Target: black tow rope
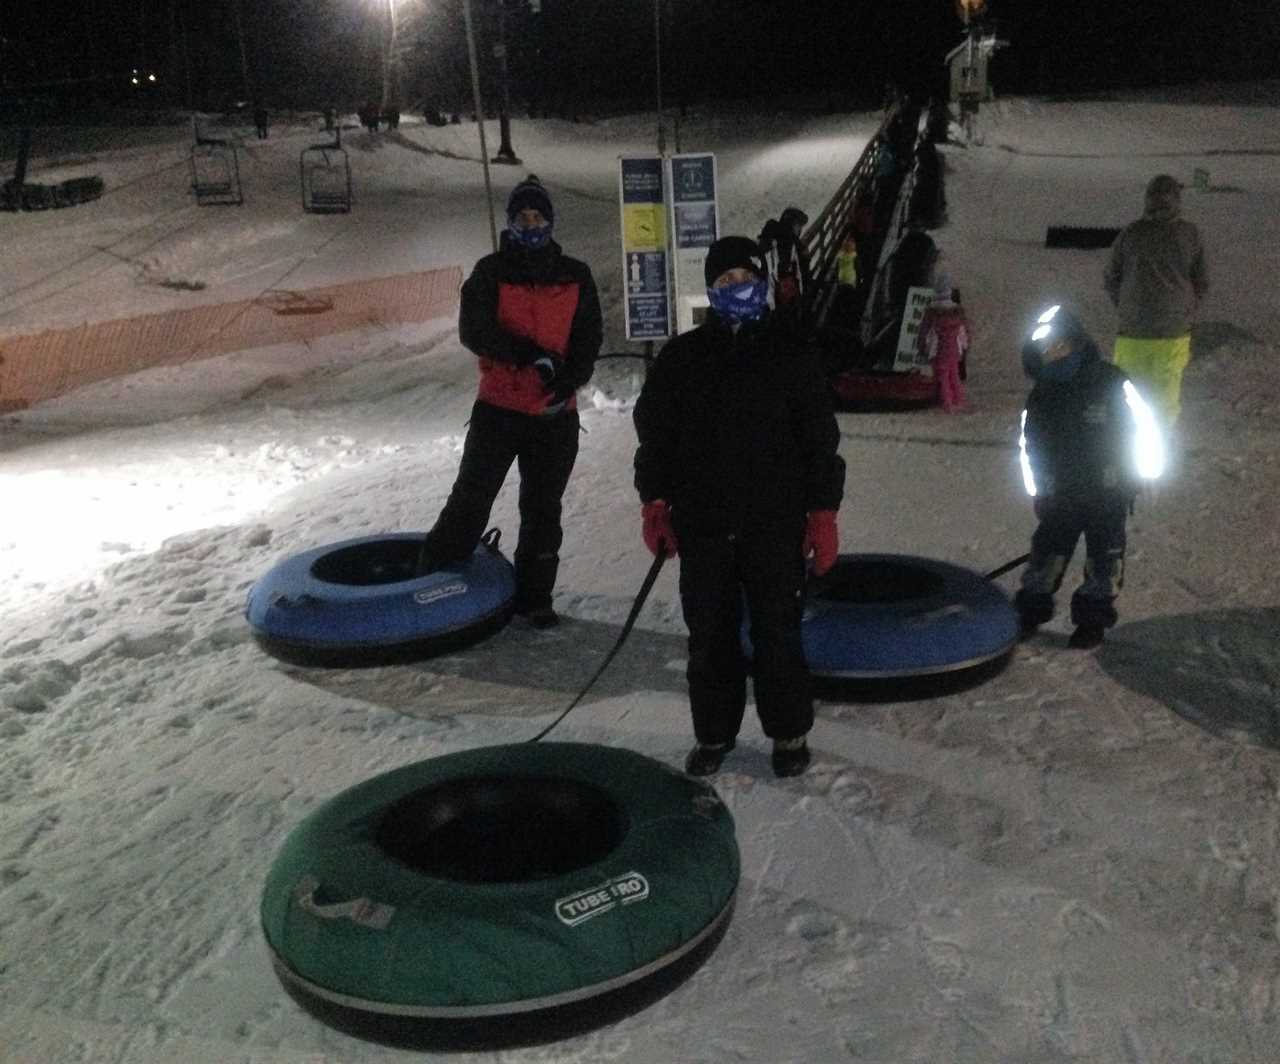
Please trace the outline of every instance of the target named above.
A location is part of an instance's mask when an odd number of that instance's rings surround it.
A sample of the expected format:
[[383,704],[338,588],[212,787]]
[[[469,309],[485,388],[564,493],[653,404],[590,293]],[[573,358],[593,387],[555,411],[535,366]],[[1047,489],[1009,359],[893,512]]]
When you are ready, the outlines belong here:
[[659,542],[659,549],[635,599],[617,640],[599,667],[572,701],[549,725],[528,741],[535,742],[543,738],[565,718],[578,704],[609,665],[621,648],[629,635],[666,559],[665,543]]
[[[603,673],[625,643],[652,588],[666,559],[665,543],[661,545],[646,575],[617,640],[598,668],[568,706],[548,725],[528,741],[535,742],[545,737],[574,709]],[[984,576],[987,580],[994,579],[1027,562],[1031,556],[1027,553],[1012,559]]]
[[988,573],[984,574],[984,579],[988,580],[992,580],[1008,572],[1029,561],[1030,557],[1030,553],[1025,553],[1009,561]]

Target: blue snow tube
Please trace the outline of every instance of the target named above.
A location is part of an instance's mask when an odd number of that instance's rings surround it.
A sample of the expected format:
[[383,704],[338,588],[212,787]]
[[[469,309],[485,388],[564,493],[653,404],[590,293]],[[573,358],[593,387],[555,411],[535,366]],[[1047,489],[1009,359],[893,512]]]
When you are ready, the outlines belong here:
[[271,867],[261,903],[262,926],[278,977],[289,995],[325,1022],[372,1040],[415,1046],[491,1046],[539,1041],[610,1022],[661,996],[707,957],[727,927],[741,871],[732,816],[711,786],[631,750],[578,743],[522,743],[473,749],[405,766],[356,785],[319,806],[292,831]]
[[281,561],[252,586],[246,608],[246,617],[260,645],[271,655],[300,664],[347,668],[421,659],[469,645],[500,629],[511,618],[515,592],[514,568],[499,551],[497,529],[488,533],[465,564],[414,576],[423,541],[422,534],[400,533],[362,537],[307,551]]
[[[841,554],[830,572],[809,582],[802,626],[804,653],[813,677],[836,680],[904,680],[974,669],[1008,654],[1018,641],[1017,613],[999,587],[982,575],[959,566],[927,558],[894,554]],[[749,650],[748,623],[743,630]]]

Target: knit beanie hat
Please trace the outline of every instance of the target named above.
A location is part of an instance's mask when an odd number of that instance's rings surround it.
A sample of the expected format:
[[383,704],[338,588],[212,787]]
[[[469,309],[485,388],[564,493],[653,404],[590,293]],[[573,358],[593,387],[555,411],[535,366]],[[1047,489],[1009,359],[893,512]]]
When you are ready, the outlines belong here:
[[507,216],[510,221],[520,210],[530,208],[538,210],[549,223],[554,223],[554,212],[550,198],[546,190],[536,175],[530,174],[512,190],[507,203]]
[[704,274],[706,286],[710,288],[721,275],[730,269],[743,268],[751,270],[760,278],[768,275],[759,247],[755,241],[743,236],[725,236],[714,242],[709,249],[704,264]]

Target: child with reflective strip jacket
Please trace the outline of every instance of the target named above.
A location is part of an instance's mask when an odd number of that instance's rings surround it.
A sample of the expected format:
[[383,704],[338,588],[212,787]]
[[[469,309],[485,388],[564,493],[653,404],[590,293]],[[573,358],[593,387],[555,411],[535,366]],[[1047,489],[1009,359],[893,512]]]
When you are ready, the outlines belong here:
[[1039,523],[1032,537],[1031,554],[1015,599],[1025,638],[1054,615],[1054,599],[1081,534],[1087,547],[1083,580],[1071,599],[1071,620],[1076,627],[1068,645],[1084,650],[1101,644],[1106,629],[1118,621],[1114,602],[1122,585],[1127,513],[1142,482],[1156,479],[1164,469],[1164,446],[1152,411],[1124,372],[1105,360],[1075,314],[1059,305],[1042,312],[1022,348],[1023,370],[1035,382],[1023,412],[1019,444],[1024,486],[1032,498]]

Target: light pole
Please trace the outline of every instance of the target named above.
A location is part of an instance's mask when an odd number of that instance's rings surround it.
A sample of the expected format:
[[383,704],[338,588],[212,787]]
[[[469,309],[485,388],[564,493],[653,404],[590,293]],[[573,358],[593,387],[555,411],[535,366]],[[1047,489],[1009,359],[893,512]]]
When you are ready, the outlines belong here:
[[494,48],[494,54],[499,60],[501,87],[501,95],[499,115],[500,131],[500,146],[492,162],[518,166],[521,162],[512,148],[510,137],[510,101],[506,34],[506,0],[497,0],[498,12],[499,39]]
[[248,100],[256,106],[256,93],[251,85],[243,27],[240,0],[233,0],[232,6],[236,32],[237,34],[244,93]]
[[661,0],[654,0],[655,67],[656,79],[657,131],[657,142],[659,155],[665,155],[665,134],[662,93],[661,25]]
[[393,105],[399,107],[397,73],[396,68],[398,44],[398,26],[396,12],[396,0],[386,0],[389,28],[389,37],[387,41],[383,69],[383,82],[381,108],[385,115]]
[[480,139],[481,156],[488,207],[492,246],[495,253],[499,250],[492,188],[488,157],[482,101],[470,0],[463,0],[463,8],[474,103]]

